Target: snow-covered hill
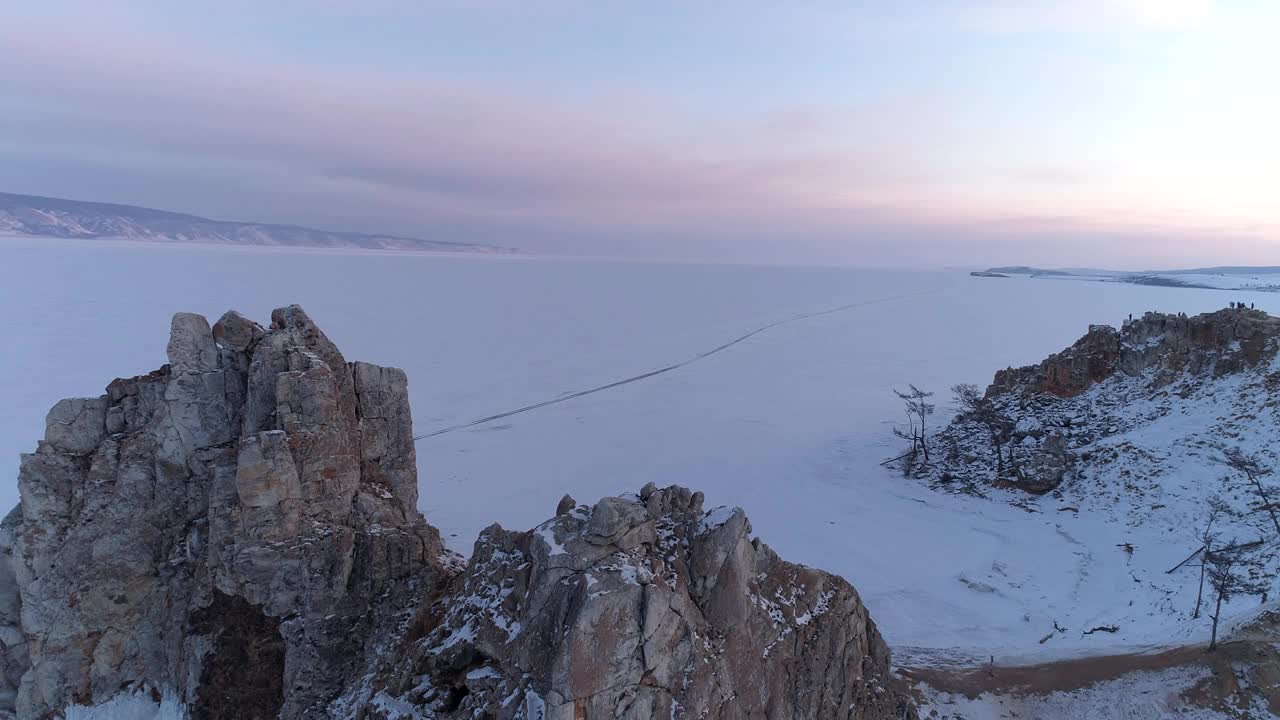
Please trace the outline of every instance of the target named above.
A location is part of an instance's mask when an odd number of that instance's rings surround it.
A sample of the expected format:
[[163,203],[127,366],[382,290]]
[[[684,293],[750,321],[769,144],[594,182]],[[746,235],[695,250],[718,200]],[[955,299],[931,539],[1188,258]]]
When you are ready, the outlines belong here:
[[510,249],[495,246],[428,240],[390,235],[327,231],[299,226],[217,220],[141,207],[0,193],[0,234],[68,238],[106,238],[153,242],[368,249],[491,254],[512,253]]
[[[1075,566],[1020,573],[994,562],[989,571],[960,577],[971,591],[1027,602],[1043,590],[1043,608],[1057,608],[1051,625],[1044,628],[1041,647],[1078,646],[1101,634],[1116,646],[1151,651],[1204,642],[1211,626],[1217,596],[1210,577],[1201,582],[1207,546],[1216,558],[1231,558],[1242,587],[1223,601],[1221,635],[1243,642],[1257,633],[1239,630],[1275,608],[1280,568],[1280,521],[1276,517],[1279,415],[1276,409],[1280,380],[1280,318],[1239,306],[1197,316],[1149,313],[1115,328],[1095,325],[1075,344],[1035,365],[1000,371],[984,394],[957,387],[957,417],[929,439],[930,461],[918,454],[908,473],[927,479],[937,491],[1022,508],[1029,523],[1050,526],[1077,549]],[[1169,666],[1199,682],[1208,672],[1202,647]],[[1139,655],[1106,661],[1136,671],[1153,656]],[[1182,687],[1163,675],[1155,684],[1179,697]],[[1117,698],[1099,689],[1093,700],[1105,705]],[[1078,711],[1083,698],[1073,695],[1059,700]],[[976,712],[972,705],[957,717],[1005,717]],[[1246,660],[1235,672],[1243,678],[1253,673]],[[1059,717],[1038,704],[1036,716]],[[1238,717],[1264,717],[1244,708]],[[1246,652],[1248,660],[1266,648]]]

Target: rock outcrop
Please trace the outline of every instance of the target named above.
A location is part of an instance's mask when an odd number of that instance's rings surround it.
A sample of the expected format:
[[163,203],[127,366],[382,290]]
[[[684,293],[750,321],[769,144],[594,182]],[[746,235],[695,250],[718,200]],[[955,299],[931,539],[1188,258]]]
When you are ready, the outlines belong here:
[[915,718],[914,706],[890,676],[888,650],[852,586],[839,577],[783,561],[752,534],[742,510],[703,509],[703,495],[676,486],[580,505],[565,495],[553,518],[527,533],[486,528],[467,564],[448,552],[418,512],[416,464],[405,373],[392,368],[349,362],[297,305],[276,310],[267,329],[231,311],[213,326],[196,314],[174,316],[165,366],[148,375],[112,382],[100,398],[63,400],[50,411],[44,441],[20,463],[21,505],[0,524],[0,717],[57,718],[71,705],[96,705],[126,696],[181,705],[192,718],[350,718],[629,719],[650,718]]
[[987,395],[1017,393],[1024,395],[1043,393],[1060,397],[1076,397],[1096,384],[1118,373],[1134,378],[1155,368],[1157,381],[1167,383],[1184,371],[1197,374],[1207,371],[1219,376],[1255,365],[1264,357],[1274,356],[1277,348],[1275,339],[1280,336],[1280,320],[1262,311],[1239,307],[1193,316],[1148,312],[1140,318],[1126,321],[1119,331],[1110,326],[1095,325],[1075,344],[1035,365],[998,371]]
[[61,400],[49,413],[44,441],[20,465],[21,505],[0,527],[0,705],[23,718],[54,716],[69,704],[95,704],[131,688],[177,693],[195,718],[314,717],[356,674],[365,638],[402,606],[440,582],[441,541],[416,510],[417,478],[404,372],[347,360],[299,307],[277,309],[267,329],[231,311],[212,327],[203,317],[182,312],[173,318],[166,365],[149,375],[113,381],[101,398]]
[[574,506],[528,532],[511,532],[494,525],[482,533],[455,591],[419,618],[420,636],[410,635],[369,680],[335,705],[335,714],[383,720],[424,717],[517,719],[772,718],[776,720],[915,717],[914,707],[890,677],[888,651],[854,588],[837,576],[784,561],[751,534],[750,524],[741,510],[720,507],[704,512],[702,495],[676,485],[658,490],[649,484],[635,496],[603,498],[593,506]]
[[[1097,450],[1114,456],[1116,443],[1097,443],[1153,418],[1137,418],[1125,409],[1173,394],[1183,402],[1224,384],[1214,382],[1227,377],[1245,377],[1270,389],[1280,383],[1280,376],[1273,367],[1280,345],[1280,319],[1263,312],[1238,306],[1192,317],[1150,312],[1124,323],[1120,329],[1096,325],[1070,347],[1034,365],[997,371],[977,410],[963,413],[938,434],[937,444],[945,449],[931,477],[949,483],[959,479],[968,487],[984,484],[1017,488],[1038,494],[1053,491],[1072,475],[1077,456],[1088,455]],[[1261,410],[1265,396],[1253,391],[1233,394],[1230,403],[1241,407],[1241,417]],[[1156,405],[1158,413],[1170,411],[1166,403]],[[1234,437],[1234,432],[1223,429],[1222,438]],[[1256,400],[1259,408],[1242,409]]]

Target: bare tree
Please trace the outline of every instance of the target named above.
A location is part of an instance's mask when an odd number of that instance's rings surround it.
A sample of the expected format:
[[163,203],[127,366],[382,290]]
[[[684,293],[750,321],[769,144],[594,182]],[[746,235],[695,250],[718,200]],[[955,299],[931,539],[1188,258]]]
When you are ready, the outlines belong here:
[[905,455],[904,472],[909,475],[918,458],[921,454],[925,463],[929,463],[929,452],[927,442],[927,419],[934,413],[935,405],[928,401],[934,393],[924,391],[911,383],[907,392],[893,390],[894,394],[904,402],[904,408],[909,421],[907,429],[894,427],[894,435],[911,442],[911,448]]
[[1272,474],[1274,469],[1255,454],[1244,452],[1241,448],[1218,447],[1220,455],[1214,458],[1214,460],[1245,476],[1252,487],[1253,492],[1258,495],[1261,505],[1259,509],[1265,509],[1273,522],[1278,537],[1280,537],[1280,516],[1277,512],[1277,506],[1270,501],[1267,489],[1263,483],[1262,478]]
[[1262,585],[1251,580],[1245,572],[1239,551],[1225,548],[1204,553],[1204,560],[1210,585],[1215,594],[1215,603],[1212,621],[1211,640],[1209,646],[1210,651],[1215,650],[1217,646],[1217,637],[1222,605],[1238,594],[1262,592]]
[[[975,385],[966,383],[953,386],[952,391],[954,400],[960,409],[962,417],[977,422],[986,429],[997,461],[997,474],[1002,477],[1005,473],[1004,460],[1001,450],[1002,445],[1011,435],[1015,423],[1000,411]],[[1010,464],[1012,464],[1012,450],[1010,450]]]
[[1215,496],[1208,499],[1205,525],[1199,536],[1202,545],[1199,551],[1201,555],[1199,586],[1195,608],[1192,617],[1197,620],[1200,616],[1203,597],[1204,582],[1206,577],[1206,571],[1209,566],[1206,558],[1212,554],[1217,546],[1217,537],[1214,531],[1214,526],[1218,518],[1229,510],[1228,505],[1220,498]]
[[987,401],[977,386],[971,383],[964,383],[951,386],[953,399],[964,416],[976,415]]

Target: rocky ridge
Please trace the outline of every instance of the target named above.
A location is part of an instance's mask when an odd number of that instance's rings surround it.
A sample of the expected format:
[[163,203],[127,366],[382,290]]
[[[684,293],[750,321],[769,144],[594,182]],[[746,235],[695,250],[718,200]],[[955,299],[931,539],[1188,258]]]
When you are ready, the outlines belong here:
[[1157,388],[1166,386],[1186,375],[1193,377],[1207,374],[1218,377],[1255,367],[1264,359],[1274,357],[1277,349],[1276,338],[1280,336],[1280,319],[1259,310],[1235,307],[1192,317],[1150,312],[1137,319],[1130,318],[1118,329],[1096,324],[1075,344],[1036,365],[999,371],[987,392],[988,396],[1017,394],[1025,397],[1044,394],[1065,398],[1077,397],[1094,385],[1113,376],[1137,377],[1149,373],[1151,386]]
[[1191,317],[1150,312],[1125,322],[1120,329],[1097,324],[1072,346],[1034,365],[998,371],[983,395],[980,411],[964,408],[934,440],[940,459],[926,474],[935,481],[971,489],[992,486],[1020,489],[1035,493],[1054,491],[1090,463],[1109,456],[1113,460],[1133,449],[1113,440],[1173,413],[1214,412],[1215,406],[1233,410],[1204,429],[1196,443],[1207,450],[1212,443],[1239,435],[1233,427],[1244,419],[1270,413],[1270,392],[1280,386],[1280,368],[1276,360],[1280,342],[1280,319],[1242,306]]
[[553,519],[525,533],[492,526],[481,534],[469,563],[448,553],[418,511],[416,463],[405,375],[400,370],[347,360],[301,308],[276,309],[267,328],[231,311],[214,324],[187,312],[173,317],[166,365],[147,375],[113,381],[99,398],[61,400],[49,413],[44,441],[20,463],[21,504],[0,523],[0,716],[60,718],[70,706],[126,702],[173,705],[189,718],[494,718],[912,718],[915,708],[892,681],[887,648],[852,586],[837,576],[783,561],[756,538],[742,510],[704,509],[702,495],[676,486],[580,505],[566,496]]

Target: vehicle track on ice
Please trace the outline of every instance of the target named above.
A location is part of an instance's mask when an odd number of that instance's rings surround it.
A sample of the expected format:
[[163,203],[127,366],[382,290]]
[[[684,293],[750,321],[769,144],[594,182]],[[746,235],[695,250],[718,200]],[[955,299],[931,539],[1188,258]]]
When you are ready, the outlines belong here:
[[725,351],[769,330],[788,324],[868,306],[935,293],[944,288],[934,288],[908,293],[904,293],[851,303],[781,319],[758,327],[729,341],[684,360],[640,374],[584,390],[572,392],[552,399],[528,405],[475,420],[413,436],[413,441],[418,441],[473,427],[617,388],[678,370]]

